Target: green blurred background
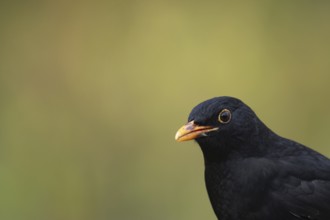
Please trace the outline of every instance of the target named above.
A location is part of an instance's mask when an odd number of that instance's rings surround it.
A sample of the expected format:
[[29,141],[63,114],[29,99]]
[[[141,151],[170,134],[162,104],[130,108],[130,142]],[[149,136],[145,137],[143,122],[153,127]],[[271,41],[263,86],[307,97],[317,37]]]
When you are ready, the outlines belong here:
[[175,143],[174,136],[176,130],[185,122],[192,107],[204,100],[215,96],[228,95],[240,98],[250,105],[267,125],[281,135],[294,139],[330,156],[329,134],[330,128],[330,24],[330,1],[295,0],[231,1],[125,1],[1,1],[0,6],[0,172],[0,219],[9,220],[21,219],[28,220],[92,220],[128,220],[135,219],[180,220],[215,219],[204,187],[202,154],[195,142]]

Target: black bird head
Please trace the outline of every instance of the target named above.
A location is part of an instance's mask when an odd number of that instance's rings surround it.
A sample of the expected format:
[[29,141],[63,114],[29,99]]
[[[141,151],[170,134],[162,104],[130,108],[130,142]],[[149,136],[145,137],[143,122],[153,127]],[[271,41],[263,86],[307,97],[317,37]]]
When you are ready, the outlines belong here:
[[178,141],[185,141],[195,139],[202,149],[205,157],[205,159],[217,158],[225,156],[230,152],[242,152],[247,153],[251,152],[256,153],[258,152],[258,147],[254,140],[260,143],[260,136],[266,136],[260,133],[270,131],[258,118],[251,108],[250,108],[237,98],[223,96],[210,99],[201,103],[194,108],[190,114],[188,119],[188,123],[180,128],[176,134],[175,139]]

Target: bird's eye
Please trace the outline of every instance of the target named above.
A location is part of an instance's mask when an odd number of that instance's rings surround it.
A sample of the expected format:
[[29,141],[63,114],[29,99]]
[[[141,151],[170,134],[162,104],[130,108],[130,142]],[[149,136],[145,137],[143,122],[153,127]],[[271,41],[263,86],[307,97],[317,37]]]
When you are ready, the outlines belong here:
[[231,118],[231,112],[227,109],[223,109],[219,114],[218,118],[219,122],[225,124],[230,122]]

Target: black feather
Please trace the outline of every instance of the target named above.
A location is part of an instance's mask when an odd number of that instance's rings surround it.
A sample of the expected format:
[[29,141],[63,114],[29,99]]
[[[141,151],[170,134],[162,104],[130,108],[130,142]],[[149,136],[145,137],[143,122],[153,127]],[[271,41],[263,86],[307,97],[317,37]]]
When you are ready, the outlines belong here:
[[[229,97],[218,97],[206,101],[196,106],[192,111],[188,120],[200,125],[206,125],[220,128],[206,136],[195,138],[203,152],[205,164],[205,178],[208,194],[216,216],[221,220],[295,220],[299,219],[330,220],[330,160],[324,156],[309,148],[293,141],[281,137],[269,130],[250,108],[238,99]],[[230,123],[222,124],[217,120],[219,112],[223,109],[230,109],[232,116]]]

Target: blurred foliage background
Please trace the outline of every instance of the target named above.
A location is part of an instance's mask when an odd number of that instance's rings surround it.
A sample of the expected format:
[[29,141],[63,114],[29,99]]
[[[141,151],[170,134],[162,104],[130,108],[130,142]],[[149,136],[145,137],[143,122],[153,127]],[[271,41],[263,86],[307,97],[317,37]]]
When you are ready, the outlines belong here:
[[204,100],[215,96],[228,95],[237,97],[249,104],[266,124],[279,134],[296,140],[330,156],[329,134],[330,128],[330,24],[330,1],[295,0],[231,1],[98,1],[62,1],[0,1],[0,8],[0,177],[0,219],[97,220],[130,220],[215,219],[204,187],[202,154],[195,142],[175,143],[174,136],[177,129],[185,122],[192,107]]

